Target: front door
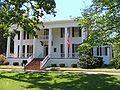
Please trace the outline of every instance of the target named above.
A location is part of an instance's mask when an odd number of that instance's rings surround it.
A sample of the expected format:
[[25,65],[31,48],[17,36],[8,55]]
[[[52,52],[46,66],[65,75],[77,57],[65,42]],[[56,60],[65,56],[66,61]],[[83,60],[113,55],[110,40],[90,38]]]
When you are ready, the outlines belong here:
[[46,57],[48,54],[48,45],[44,46],[44,56]]

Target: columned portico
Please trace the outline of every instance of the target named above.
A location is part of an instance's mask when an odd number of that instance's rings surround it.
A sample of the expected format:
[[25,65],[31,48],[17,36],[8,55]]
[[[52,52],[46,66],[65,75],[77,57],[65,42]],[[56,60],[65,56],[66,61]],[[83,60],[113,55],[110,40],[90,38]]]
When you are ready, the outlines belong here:
[[48,53],[49,57],[50,57],[52,50],[52,28],[49,28],[49,35],[48,48]]
[[9,57],[10,53],[10,35],[7,39],[7,52],[6,56]]
[[68,58],[68,53],[67,40],[67,36],[68,30],[67,32],[67,27],[65,27],[65,58]]
[[22,53],[23,49],[23,31],[21,29],[20,34],[20,47],[19,54],[19,58],[22,58],[23,54],[22,56],[23,52]]

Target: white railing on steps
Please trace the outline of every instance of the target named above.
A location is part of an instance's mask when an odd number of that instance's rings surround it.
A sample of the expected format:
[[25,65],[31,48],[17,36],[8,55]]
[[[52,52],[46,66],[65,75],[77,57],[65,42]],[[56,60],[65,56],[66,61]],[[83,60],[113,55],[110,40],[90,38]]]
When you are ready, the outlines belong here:
[[42,69],[49,59],[49,55],[48,55],[42,60],[44,61],[40,62],[40,69]]
[[33,56],[31,55],[27,60],[27,64],[24,66],[26,66],[33,60]]

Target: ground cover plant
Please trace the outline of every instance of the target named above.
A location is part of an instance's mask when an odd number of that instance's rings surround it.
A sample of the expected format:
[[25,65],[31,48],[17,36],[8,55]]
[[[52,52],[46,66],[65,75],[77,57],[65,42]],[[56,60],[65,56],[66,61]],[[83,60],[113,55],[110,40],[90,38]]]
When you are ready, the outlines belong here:
[[0,71],[0,90],[120,90],[120,76],[108,75],[96,75],[90,74],[72,73],[63,73],[45,72],[29,72],[7,71]]
[[66,70],[71,71],[91,71],[95,72],[93,71],[98,72],[118,72],[119,74],[120,70],[120,69],[117,69],[117,70],[111,66],[106,66],[108,67],[104,67],[92,69],[87,69],[81,68],[77,67],[79,68],[66,67],[51,67],[43,69],[45,70],[59,70],[68,71]]
[[23,69],[23,67],[21,66],[16,66],[4,65],[0,65],[0,69]]

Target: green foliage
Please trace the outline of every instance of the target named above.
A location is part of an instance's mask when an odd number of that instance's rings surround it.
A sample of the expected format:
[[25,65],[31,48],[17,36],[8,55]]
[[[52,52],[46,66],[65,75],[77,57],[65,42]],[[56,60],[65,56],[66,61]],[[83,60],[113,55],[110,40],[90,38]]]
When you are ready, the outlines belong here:
[[76,68],[77,66],[77,64],[76,63],[72,63],[71,66],[71,67]]
[[65,63],[61,63],[60,62],[59,67],[65,67]]
[[2,36],[5,34],[5,29],[4,31],[1,27],[0,29],[0,54],[2,54],[6,53],[6,49],[7,45],[6,42],[7,44],[7,39]]
[[116,69],[120,69],[120,58],[114,58],[110,60],[110,62],[114,67]]
[[[92,74],[74,73],[67,73],[45,72],[34,72],[12,71],[0,71],[0,90],[19,90],[52,90],[120,90],[120,75],[116,75],[98,74]],[[58,85],[59,83],[59,87]]]
[[91,46],[102,45],[107,45],[105,44],[109,45],[113,44],[115,42],[120,42],[120,12],[119,14],[120,10],[120,0],[93,0],[92,2],[94,3],[88,8],[83,10],[85,11],[82,13],[82,17],[77,19],[82,28],[86,29],[85,30],[89,32],[89,34],[86,40],[84,41],[90,44]]
[[9,65],[9,62],[7,61],[3,63],[5,64],[3,65]]
[[114,43],[112,47],[113,53],[113,57],[116,58],[120,58],[120,43],[118,42],[116,43]]
[[17,62],[13,62],[14,67],[15,66],[19,66],[19,63]]
[[80,57],[83,53],[84,54],[90,55],[91,51],[90,53],[92,46],[90,44],[86,43],[82,43],[80,46],[79,44],[78,51]]
[[57,66],[56,63],[51,63],[51,65],[50,63],[51,67],[56,67]]
[[91,57],[88,55],[83,55],[81,56],[80,57],[78,63],[82,68],[87,68],[88,69],[100,67],[103,66],[100,64],[104,64],[102,62],[104,61],[98,60],[100,59],[95,57]]
[[[15,1],[11,0],[3,0],[1,1],[0,2],[0,27],[4,28],[5,32],[4,37],[8,37],[6,36],[11,35],[11,31],[8,31],[9,27],[12,25],[16,25],[16,27],[12,33],[16,34],[18,29],[18,27],[20,27],[29,34],[29,33],[36,37],[37,37],[36,32],[33,30],[40,30],[39,26],[38,28],[37,25],[38,24],[44,25],[43,24],[43,22],[39,20],[44,16],[44,14],[56,15],[55,14],[56,12],[54,10],[56,6],[55,1],[53,0],[13,0]],[[31,11],[32,9],[32,13]]]
[[1,54],[0,57],[0,65],[2,65],[5,61],[6,57],[5,56]]

